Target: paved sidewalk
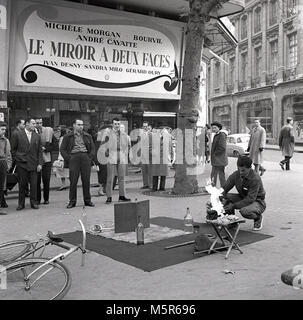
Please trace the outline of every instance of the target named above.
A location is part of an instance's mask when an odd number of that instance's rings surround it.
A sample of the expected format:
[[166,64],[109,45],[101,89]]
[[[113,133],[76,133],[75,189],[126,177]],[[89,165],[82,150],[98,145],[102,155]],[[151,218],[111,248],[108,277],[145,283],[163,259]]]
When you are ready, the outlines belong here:
[[[303,229],[303,196],[303,168],[302,155],[297,155],[298,162],[294,162],[291,171],[282,171],[274,160],[264,161],[267,170],[262,178],[266,192],[267,209],[264,215],[264,225],[261,233],[272,235],[274,237],[243,247],[244,255],[233,249],[228,260],[224,259],[224,253],[218,253],[195,259],[151,272],[147,272],[90,251],[86,256],[86,263],[84,267],[80,267],[81,261],[80,254],[75,254],[63,262],[70,269],[73,279],[72,286],[65,299],[88,299],[115,300],[128,299],[132,300],[167,299],[177,300],[182,299],[190,300],[219,299],[245,299],[249,300],[260,299],[302,299],[302,292],[282,283],[280,279],[281,273],[294,266],[303,262]],[[51,191],[49,206],[41,205],[39,210],[30,210],[29,199],[26,200],[26,210],[16,211],[16,199],[8,198],[8,215],[0,217],[0,242],[21,238],[31,239],[40,237],[50,230],[56,233],[70,232],[78,228],[77,221],[82,215],[82,190],[78,189],[78,206],[67,211],[68,190],[59,192]],[[128,178],[127,193],[131,199],[150,200],[150,217],[165,216],[182,220],[189,206],[195,222],[204,222],[206,215],[205,208],[210,196],[183,197],[171,198],[144,195],[140,189],[142,184],[140,173],[132,173]],[[118,198],[118,192],[114,191],[112,205],[105,205],[106,197],[97,197],[97,188],[91,188],[95,208],[86,208],[88,225],[113,222],[114,206]],[[229,158],[229,164],[225,171],[227,176],[236,169],[236,158]],[[207,166],[205,173],[199,177],[199,184],[203,185],[210,172],[210,166]],[[251,231],[253,221],[247,221],[241,229]],[[173,188],[174,179],[168,179],[167,188]],[[58,252],[58,248],[50,248],[49,254]],[[225,274],[223,270],[233,270],[235,274]]]
[[[265,149],[270,150],[280,150],[279,145],[276,145],[266,144]],[[301,153],[303,153],[303,146],[301,145],[295,145],[294,152]]]

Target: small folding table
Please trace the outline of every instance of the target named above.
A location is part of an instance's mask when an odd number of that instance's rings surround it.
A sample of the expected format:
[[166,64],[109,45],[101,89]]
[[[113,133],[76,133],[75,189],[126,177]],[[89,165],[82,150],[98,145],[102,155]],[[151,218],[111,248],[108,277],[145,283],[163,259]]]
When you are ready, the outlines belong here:
[[[238,233],[239,232],[241,223],[245,223],[244,219],[238,218],[240,219],[225,222],[223,223],[219,220],[206,220],[206,222],[210,224],[213,228],[216,234],[216,237],[213,242],[211,246],[208,250],[199,251],[195,251],[194,254],[198,254],[208,252],[208,254],[224,249],[228,249],[224,259],[227,259],[233,247],[238,250],[243,254],[243,252],[240,248],[239,244],[236,241]],[[219,240],[220,240],[223,246],[215,247]],[[234,234],[230,233],[232,228],[234,230]],[[227,235],[224,235],[224,231],[225,233]]]

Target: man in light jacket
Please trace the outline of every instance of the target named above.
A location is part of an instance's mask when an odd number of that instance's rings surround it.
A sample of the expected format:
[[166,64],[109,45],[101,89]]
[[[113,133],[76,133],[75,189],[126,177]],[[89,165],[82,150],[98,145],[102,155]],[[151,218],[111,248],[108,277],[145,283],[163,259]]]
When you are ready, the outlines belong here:
[[263,151],[265,147],[266,143],[266,132],[264,128],[262,127],[259,119],[255,119],[254,124],[254,126],[251,131],[251,134],[248,146],[247,152],[249,152],[249,157],[251,158],[255,168],[255,171],[262,176],[266,170],[262,165],[263,161]]
[[119,192],[119,201],[131,201],[131,199],[125,197],[125,181],[126,169],[128,161],[129,149],[130,148],[128,135],[124,132],[120,130],[120,119],[115,117],[112,121],[112,128],[107,129],[103,136],[105,143],[101,143],[97,155],[99,163],[103,164],[107,164],[107,172],[106,193],[107,197],[106,204],[112,203],[112,189],[114,177],[116,174],[118,178]]

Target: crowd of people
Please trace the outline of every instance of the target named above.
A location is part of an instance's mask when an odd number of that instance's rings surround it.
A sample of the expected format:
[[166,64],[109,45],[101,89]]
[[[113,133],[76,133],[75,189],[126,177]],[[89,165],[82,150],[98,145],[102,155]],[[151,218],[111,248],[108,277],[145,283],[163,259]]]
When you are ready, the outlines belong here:
[[[10,140],[6,138],[7,124],[3,122],[0,123],[1,132],[0,137],[0,194],[1,208],[6,208],[5,193],[7,193],[7,174],[16,175],[18,182],[18,211],[25,209],[25,197],[29,197],[31,209],[38,209],[41,204],[46,205],[50,204],[50,183],[52,170],[61,182],[60,191],[67,189],[67,178],[70,182],[67,209],[75,207],[77,203],[77,188],[79,176],[81,176],[84,205],[93,207],[95,203],[91,202],[90,181],[92,168],[97,171],[99,187],[98,192],[99,197],[106,195],[106,204],[112,203],[112,191],[118,183],[119,190],[119,201],[132,201],[126,197],[125,182],[125,177],[128,173],[128,164],[132,157],[131,149],[133,140],[140,140],[140,162],[136,164],[141,166],[143,185],[143,189],[150,188],[154,191],[165,190],[165,184],[169,165],[173,156],[171,135],[166,128],[153,128],[145,121],[141,129],[135,130],[137,137],[130,137],[125,131],[125,127],[119,118],[114,118],[111,123],[103,123],[95,134],[91,135],[84,128],[84,122],[80,119],[75,119],[72,127],[60,126],[53,128],[43,126],[43,119],[37,115],[26,119],[19,119],[16,123],[16,127],[11,136]],[[159,146],[152,145],[155,140],[160,141]],[[155,162],[151,160],[160,157]],[[7,214],[2,209],[1,214]],[[170,150],[165,150],[167,145]],[[167,156],[167,161],[162,160]]]
[[[0,205],[2,209],[8,207],[5,199],[7,174],[17,174],[19,190],[17,211],[23,210],[25,206],[25,198],[29,197],[31,209],[38,209],[40,204],[48,205],[50,200],[50,182],[52,169],[61,181],[60,191],[67,189],[66,180],[70,180],[68,209],[75,207],[77,203],[77,188],[79,176],[81,176],[84,205],[93,207],[90,190],[90,181],[92,167],[97,171],[99,187],[98,192],[99,196],[106,196],[106,204],[112,203],[112,191],[118,182],[119,192],[118,201],[128,202],[132,200],[126,196],[125,183],[125,177],[128,173],[128,163],[141,166],[143,184],[142,189],[150,189],[155,192],[160,191],[165,191],[166,179],[169,172],[169,165],[174,161],[173,136],[165,127],[159,128],[152,128],[148,122],[144,122],[141,129],[133,130],[129,136],[119,118],[114,118],[111,123],[103,124],[94,135],[90,135],[84,128],[84,122],[80,119],[75,119],[71,128],[60,126],[53,128],[43,126],[42,117],[31,117],[27,119],[19,119],[9,141],[5,136],[7,126],[5,122],[0,122]],[[263,153],[266,142],[266,132],[259,119],[255,119],[246,153],[238,158],[236,171],[226,180],[225,173],[225,168],[228,164],[227,149],[227,133],[220,122],[216,121],[206,126],[205,137],[205,163],[211,163],[211,182],[216,187],[218,177],[225,199],[225,211],[231,213],[238,208],[243,216],[254,221],[254,230],[261,230],[263,219],[262,215],[266,208],[265,197],[265,192],[261,178],[266,170],[263,166]],[[279,145],[285,158],[280,163],[281,169],[290,170],[290,162],[294,149],[294,139],[293,118],[287,118],[286,125],[282,127],[279,138]],[[235,186],[239,194],[231,194],[227,193]],[[132,147],[135,141],[137,148]],[[0,214],[7,214],[4,210]]]

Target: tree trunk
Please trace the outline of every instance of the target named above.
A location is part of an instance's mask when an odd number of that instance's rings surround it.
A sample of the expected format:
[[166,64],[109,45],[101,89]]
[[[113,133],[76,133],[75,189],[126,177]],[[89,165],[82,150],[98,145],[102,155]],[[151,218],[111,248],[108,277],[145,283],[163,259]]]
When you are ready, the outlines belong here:
[[182,88],[180,107],[178,114],[178,129],[182,130],[184,138],[185,136],[185,130],[193,130],[193,141],[189,141],[182,139],[177,140],[177,148],[182,149],[183,155],[183,159],[182,164],[176,164],[175,179],[173,193],[178,194],[190,194],[198,192],[198,187],[197,174],[195,171],[196,163],[190,164],[186,161],[185,148],[187,144],[192,142],[194,144],[193,151],[193,157],[196,158],[195,138],[196,126],[199,114],[200,92],[201,85],[200,78],[202,67],[202,57],[204,41],[205,25],[209,18],[209,13],[216,7],[221,5],[219,4],[227,1],[225,0],[189,0],[190,9],[186,35],[186,46],[183,69]]

